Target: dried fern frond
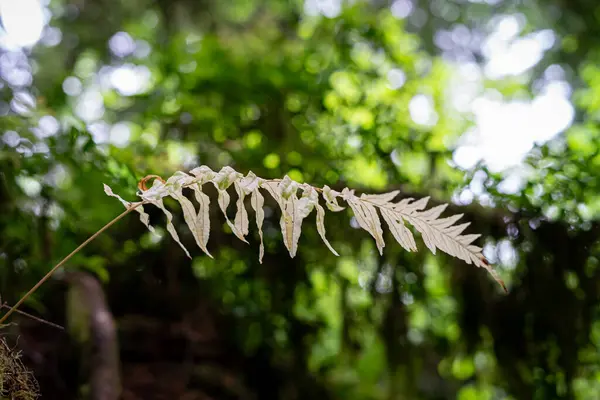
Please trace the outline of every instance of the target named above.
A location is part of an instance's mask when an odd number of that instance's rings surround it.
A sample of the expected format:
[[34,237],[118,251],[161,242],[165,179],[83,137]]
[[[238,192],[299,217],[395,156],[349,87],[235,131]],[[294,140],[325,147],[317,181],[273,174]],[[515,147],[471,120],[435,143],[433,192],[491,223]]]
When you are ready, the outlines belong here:
[[[412,231],[405,226],[405,222],[413,226],[421,235],[427,247],[435,254],[436,248],[469,264],[485,268],[506,291],[505,285],[483,256],[481,248],[471,244],[481,235],[473,234],[461,235],[470,223],[455,225],[463,214],[440,218],[447,205],[442,205],[425,210],[429,197],[414,201],[411,197],[393,203],[400,191],[374,195],[363,194],[357,197],[348,187],[339,192],[326,186],[322,189],[293,181],[287,175],[281,180],[268,180],[260,178],[250,171],[246,176],[227,166],[216,173],[206,166],[200,166],[187,173],[179,171],[165,181],[159,177],[151,175],[141,180],[138,194],[143,202],[131,204],[112,192],[111,188],[104,184],[105,194],[118,198],[126,208],[136,207],[142,222],[152,231],[148,216],[142,208],[142,204],[152,204],[161,209],[167,218],[167,230],[189,257],[189,252],[181,242],[172,222],[172,214],[164,207],[163,198],[172,197],[181,204],[185,221],[201,250],[212,257],[206,248],[210,232],[209,210],[210,198],[201,190],[204,184],[211,183],[217,189],[219,206],[229,226],[238,238],[247,243],[245,237],[249,231],[249,217],[243,201],[249,195],[255,212],[260,241],[259,259],[261,263],[264,253],[262,226],[264,218],[264,198],[260,189],[269,193],[281,208],[280,224],[284,243],[292,258],[296,255],[303,221],[315,208],[317,229],[320,236],[329,249],[336,255],[338,254],[327,240],[324,220],[325,210],[319,203],[319,191],[329,211],[338,212],[346,209],[339,204],[339,200],[345,201],[352,210],[360,227],[368,232],[375,240],[378,249],[381,254],[385,245],[380,213],[397,242],[408,251],[417,251],[417,246]],[[238,197],[236,203],[237,211],[233,222],[229,219],[226,212],[231,200],[227,190],[232,184],[235,188]],[[198,211],[190,200],[183,195],[182,188],[192,189],[199,206]],[[146,181],[155,177],[151,188],[146,188]]]

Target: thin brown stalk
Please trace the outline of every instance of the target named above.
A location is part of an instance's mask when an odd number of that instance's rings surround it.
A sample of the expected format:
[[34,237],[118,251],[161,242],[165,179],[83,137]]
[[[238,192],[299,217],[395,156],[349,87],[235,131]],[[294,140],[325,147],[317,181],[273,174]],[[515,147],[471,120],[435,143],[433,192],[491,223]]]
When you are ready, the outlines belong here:
[[[51,322],[40,318],[25,312],[16,309],[14,312],[36,321],[40,323],[48,325],[61,330],[64,330],[64,327],[60,325]],[[1,304],[0,308],[7,309],[11,309],[11,306],[10,306],[6,304]]]
[[0,318],[0,325],[33,293],[47,280],[51,277],[53,273],[98,236],[114,224],[139,206],[145,203],[143,202],[137,202],[139,203],[134,203],[122,213],[109,222],[91,236],[57,264],[42,278],[13,306],[9,310],[9,311]]

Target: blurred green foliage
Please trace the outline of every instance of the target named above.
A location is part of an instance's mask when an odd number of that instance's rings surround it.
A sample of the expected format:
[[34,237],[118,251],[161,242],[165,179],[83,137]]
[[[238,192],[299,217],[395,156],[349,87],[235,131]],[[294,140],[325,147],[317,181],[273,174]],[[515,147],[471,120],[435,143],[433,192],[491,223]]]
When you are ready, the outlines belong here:
[[[420,25],[414,11],[409,18],[397,18],[399,2],[369,1],[345,2],[335,16],[308,15],[303,1],[79,1],[53,0],[47,5],[52,17],[42,42],[28,52],[1,50],[0,61],[33,74],[32,84],[15,85],[3,71],[0,161],[0,294],[13,303],[57,261],[121,211],[117,202],[103,196],[102,183],[133,200],[137,181],[148,173],[166,176],[204,163],[216,170],[225,165],[274,179],[289,174],[294,180],[375,192],[400,188],[408,195],[431,196],[437,201],[455,201],[476,177],[483,185],[471,204],[452,209],[466,214],[512,292],[504,297],[484,272],[439,255],[406,252],[391,244],[380,258],[371,241],[351,225],[350,215],[344,212],[326,217],[329,238],[342,257],[333,257],[307,223],[296,258],[291,261],[281,241],[276,208],[271,204],[265,218],[265,263],[257,264],[257,233],[248,247],[238,243],[215,211],[209,249],[216,257],[210,260],[197,250],[191,263],[160,228],[153,236],[132,217],[110,229],[70,262],[68,268],[90,271],[105,284],[109,301],[122,326],[133,315],[143,314],[167,321],[179,318],[201,303],[228,322],[217,338],[235,350],[247,392],[262,398],[419,399],[595,399],[600,397],[599,257],[600,192],[599,51],[573,23],[590,16],[578,8],[586,1],[562,2],[408,2],[428,18]],[[528,172],[521,190],[509,194],[499,188],[506,176],[479,164],[469,172],[459,169],[451,158],[462,134],[473,125],[472,116],[455,108],[449,92],[458,74],[454,56],[436,46],[435,33],[461,25],[479,34],[486,33],[494,12],[522,13],[526,21],[524,33],[553,28],[561,41],[523,76],[484,80],[485,88],[507,99],[535,96],[535,83],[551,63],[560,63],[574,92],[575,122],[554,140],[533,149],[522,168]],[[57,285],[48,284],[27,305],[51,320],[61,320]],[[415,99],[432,107],[426,118],[417,123],[408,110]],[[43,392],[54,393],[54,378],[41,379]],[[122,363],[130,363],[127,340],[122,341]],[[543,17],[557,8],[570,18]],[[482,57],[480,47],[470,54],[476,62]],[[597,23],[589,26],[590,38],[597,32]]]

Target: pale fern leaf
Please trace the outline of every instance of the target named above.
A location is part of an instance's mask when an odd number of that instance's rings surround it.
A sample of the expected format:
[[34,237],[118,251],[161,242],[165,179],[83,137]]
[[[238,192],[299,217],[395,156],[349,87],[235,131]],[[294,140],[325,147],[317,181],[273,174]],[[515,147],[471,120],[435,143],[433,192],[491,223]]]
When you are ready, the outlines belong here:
[[182,191],[184,187],[190,187],[196,193],[197,190],[201,190],[195,179],[189,175],[178,170],[174,175],[167,180],[165,186],[170,188],[169,195],[180,203],[184,215],[184,219],[196,242],[202,251],[212,258],[212,256],[207,249],[206,246],[208,240],[210,225],[207,216],[208,207],[204,204],[207,198],[197,194],[195,198],[199,199],[200,209],[197,214],[194,204],[188,198],[184,196]]
[[331,189],[329,186],[324,186],[322,192],[324,200],[326,201],[326,205],[328,209],[334,212],[338,212],[346,209],[338,204],[337,198],[341,193]]
[[413,202],[407,206],[407,211],[414,213],[414,212],[424,210],[427,205],[430,199],[430,196],[425,197]]
[[464,214],[457,214],[452,216],[445,218],[438,219],[434,221],[432,221],[432,225],[436,226],[439,229],[443,229],[448,227],[452,225],[462,218]]
[[237,206],[237,212],[234,221],[236,227],[244,236],[248,234],[249,222],[248,214],[244,205],[244,200],[247,195],[258,191],[259,186],[262,180],[256,176],[253,172],[250,171],[247,176],[239,180],[234,181],[235,188],[238,195]]
[[404,198],[399,201],[399,202],[391,204],[393,210],[401,210],[401,211],[405,210],[408,205],[415,199],[413,198]]
[[[420,233],[427,248],[435,254],[438,248],[448,254],[458,258],[468,263],[483,267],[500,283],[505,290],[505,286],[496,273],[487,262],[481,252],[481,248],[470,245],[480,235],[460,235],[468,227],[469,223],[454,225],[462,216],[462,214],[444,218],[439,218],[448,205],[440,205],[424,211],[430,197],[426,197],[416,201],[412,199],[403,199],[396,203],[390,201],[398,194],[392,192],[388,194],[376,195],[362,195],[359,200],[377,206],[385,219],[395,239],[407,250],[415,250],[416,246],[412,233],[403,225],[403,220],[414,226]],[[343,191],[342,194],[354,210],[353,203],[354,199]],[[357,219],[362,228],[361,219]],[[389,199],[389,203],[384,202]]]
[[[143,205],[139,205],[134,210],[140,214],[140,221],[146,226],[149,231],[153,233],[155,232],[154,228],[150,225],[149,220],[149,215],[145,211]],[[109,186],[103,183],[105,193],[109,196],[117,198],[124,206],[125,208],[129,208],[131,205],[131,203],[123,199],[119,195],[115,194]]]
[[[189,171],[191,175],[179,172],[167,180],[166,184],[160,179],[155,180],[153,186],[147,190],[141,181],[142,190],[139,194],[144,203],[151,203],[160,208],[167,217],[167,230],[189,256],[187,251],[180,241],[172,223],[172,215],[163,205],[163,197],[172,196],[182,205],[185,220],[201,249],[207,253],[206,246],[210,232],[209,209],[210,200],[202,191],[202,185],[210,181],[217,189],[219,206],[234,234],[247,243],[243,236],[248,234],[248,214],[244,206],[245,196],[251,196],[251,204],[254,209],[261,243],[259,259],[262,263],[264,252],[262,225],[264,221],[264,198],[260,192],[261,188],[267,190],[277,203],[281,211],[280,224],[284,243],[292,257],[296,256],[303,220],[316,208],[317,230],[323,241],[334,254],[338,254],[326,239],[324,219],[325,210],[319,203],[317,189],[307,184],[300,185],[286,176],[282,179],[268,181],[257,177],[251,171],[246,177],[229,167],[224,167],[217,174],[205,165]],[[482,248],[471,244],[480,236],[476,234],[461,235],[469,223],[454,225],[463,214],[440,218],[447,205],[441,205],[425,210],[429,197],[414,201],[411,197],[392,202],[400,192],[396,191],[382,194],[354,196],[354,191],[346,188],[339,192],[325,186],[322,190],[322,195],[329,210],[336,212],[344,210],[337,200],[345,200],[352,210],[359,225],[373,237],[381,254],[385,245],[379,212],[386,222],[395,240],[407,251],[415,251],[417,247],[412,233],[405,225],[405,221],[414,226],[420,233],[426,246],[434,253],[439,249],[470,264],[485,268],[504,288],[503,283],[481,253]],[[237,211],[233,223],[228,219],[226,211],[231,199],[227,190],[233,184],[237,193]],[[192,189],[200,206],[198,214],[191,202],[182,193],[184,186]],[[122,199],[105,186],[106,195],[115,197],[128,208],[131,204]],[[142,221],[152,230],[148,223],[148,216],[139,205],[138,210]],[[298,198],[297,189],[303,189],[302,197]]]
[[311,186],[307,184],[302,185],[303,194],[303,198],[305,198],[307,203],[307,211],[305,218],[312,210],[312,209],[316,208],[316,220],[317,230],[321,238],[328,248],[334,255],[339,256],[339,255],[331,245],[326,237],[326,231],[324,221],[325,215],[325,211],[323,207],[318,203],[319,197],[317,191]]
[[217,188],[218,198],[217,202],[221,211],[225,218],[227,223],[232,229],[235,233],[236,231],[235,226],[232,224],[227,215],[227,209],[230,202],[230,196],[226,190],[219,190],[218,186],[215,182],[214,186]]
[[190,176],[181,172],[177,172],[164,183],[158,180],[154,180],[151,189],[143,193],[141,197],[146,201],[148,201],[162,210],[167,219],[167,230],[173,238],[181,247],[189,258],[191,257],[187,249],[181,242],[172,222],[173,218],[172,214],[164,207],[163,198],[178,192],[187,181],[185,180]]
[[324,208],[318,203],[314,206],[316,207],[317,214],[316,218],[317,230],[322,239],[325,244],[334,255],[339,256],[337,252],[332,246],[326,237],[326,231],[324,222],[325,212]]
[[197,178],[198,178],[197,183],[198,183],[202,186],[205,183],[211,180],[215,177],[216,173],[209,168],[208,166],[202,165],[202,166],[194,168],[189,172],[193,175]]
[[263,208],[264,204],[264,199],[257,186],[257,188],[251,192],[251,205],[255,211],[256,217],[256,222],[259,234],[260,240],[259,261],[262,265],[262,260],[264,255],[264,251],[263,236],[262,227],[264,219],[264,212]]
[[234,184],[236,191],[238,195],[237,204],[237,211],[234,220],[234,224],[238,232],[239,232],[244,236],[248,234],[249,223],[248,214],[246,210],[244,205],[244,201],[246,194],[240,184],[236,181]]
[[[458,225],[450,226],[442,230],[447,233],[447,235],[455,237],[461,234],[470,224],[470,222],[469,222]],[[422,220],[424,218],[419,215],[419,216]],[[440,228],[436,226],[436,228],[441,230]]]
[[296,255],[299,237],[301,232],[302,216],[305,211],[297,196],[298,184],[292,180],[286,175],[279,184],[277,189],[283,204],[283,213],[280,219],[280,224],[283,236],[284,242],[292,258]]
[[380,211],[390,230],[392,234],[396,240],[402,247],[408,251],[417,251],[417,247],[413,236],[411,231],[405,226],[403,220],[388,209],[384,208],[381,208]]
[[284,244],[290,253],[292,253],[291,244],[291,239],[293,224],[293,217],[288,215],[288,209],[290,208],[287,200],[283,198],[282,193],[284,189],[288,189],[290,182],[285,180],[285,178],[280,183],[270,182],[265,182],[261,187],[268,191],[271,196],[278,204],[281,210],[280,225]]
[[261,188],[265,189],[277,203],[279,206],[282,212],[283,212],[282,198],[278,191],[277,186],[278,188],[278,183],[272,182],[264,182],[261,186]]
[[420,214],[421,218],[426,219],[429,221],[435,221],[442,213],[447,207],[447,204],[443,204],[438,206],[437,206],[430,209],[426,211],[421,212]]
[[266,182],[261,186],[266,189],[279,205],[282,213],[280,219],[280,223],[284,244],[293,258],[296,255],[303,221],[310,213],[314,208],[318,200],[318,195],[315,189],[307,185],[302,185],[303,195],[300,199],[297,197],[298,183],[292,180],[287,175],[277,184],[270,182]]
[[215,185],[218,190],[224,190],[228,189],[235,180],[242,177],[242,175],[234,170],[228,166],[224,166],[211,180]]
[[117,198],[123,205],[125,208],[129,208],[131,203],[125,200],[120,196],[114,193],[110,187],[108,185],[104,184],[103,183],[104,188],[104,192],[109,196]]
[[297,195],[298,183],[294,181],[286,174],[283,179],[278,183],[277,189],[282,199],[286,200],[293,195]]
[[153,204],[162,210],[165,215],[167,219],[167,230],[175,241],[179,244],[189,258],[191,259],[191,256],[186,248],[181,242],[178,235],[172,222],[173,218],[172,214],[164,207],[163,201],[164,200],[160,199],[152,201],[152,205]]
[[439,215],[440,206],[436,207],[435,213],[430,210],[421,212],[416,210],[422,209],[421,204],[417,207],[413,207],[416,202],[404,208],[410,214],[402,216],[420,232],[426,245],[435,255],[436,247],[450,255],[458,258],[469,264],[473,263],[477,266],[485,268],[506,291],[506,289],[503,282],[487,262],[481,252],[481,248],[469,244],[480,236],[475,234],[467,235],[460,235],[471,223],[466,223],[458,225],[451,225],[458,220],[457,216],[436,220]]
[[392,201],[400,192],[399,189],[391,192],[382,194],[363,194],[359,197],[363,200],[365,200],[377,205],[384,205]]
[[230,201],[230,196],[227,190],[229,187],[240,175],[229,166],[223,168],[211,180],[218,192],[218,204],[226,220],[226,222],[236,236],[245,243],[248,243],[245,238],[243,233],[237,228],[235,224],[230,221],[227,215],[227,211]]
[[258,177],[251,171],[247,175],[247,176],[242,178],[239,183],[245,194],[248,195],[258,189],[264,180]]
[[208,239],[207,227],[209,232],[210,227],[209,223],[206,224],[207,221],[202,214],[202,208],[198,214],[197,214],[193,203],[182,194],[181,188],[174,190],[170,195],[181,204],[184,216],[184,220],[189,228],[197,244],[202,251],[212,258],[212,256],[206,248],[206,243]]
[[281,219],[281,227],[284,232],[284,242],[289,251],[291,257],[294,258],[296,254],[299,239],[301,232],[302,216],[301,218],[302,211],[297,197],[295,194],[285,201],[286,209],[286,214]]
[[311,186],[303,183],[300,187],[303,193],[299,201],[301,202],[302,217],[305,218],[310,214],[318,203],[319,196],[316,190]]
[[394,209],[399,212],[402,212],[407,214],[415,211],[419,211],[425,208],[430,198],[429,196],[428,196],[414,202],[410,202],[414,199],[411,198],[402,200],[394,205]]
[[376,208],[370,203],[362,200],[354,195],[352,191],[344,189],[341,194],[351,208],[355,216],[357,221],[361,227],[372,235],[376,242],[376,244],[380,254],[383,254],[383,249],[385,246],[381,224]]
[[458,237],[459,242],[463,245],[466,246],[470,245],[470,244],[481,236],[482,235],[476,234],[470,234],[468,235],[463,235]]
[[473,253],[478,253],[482,251],[482,248],[479,247],[474,245],[469,245],[468,247],[467,245],[467,250]]
[[140,206],[136,207],[136,213],[137,211],[140,215],[140,220],[147,228],[150,232],[154,233],[155,231],[154,227],[149,223],[149,214],[146,213],[144,209],[143,205],[138,205]]
[[193,191],[196,199],[199,205],[199,208],[197,216],[197,222],[199,226],[198,234],[199,246],[206,254],[212,257],[206,248],[209,239],[210,231],[210,212],[209,208],[210,204],[210,198],[203,192],[199,183],[194,183],[189,186]]

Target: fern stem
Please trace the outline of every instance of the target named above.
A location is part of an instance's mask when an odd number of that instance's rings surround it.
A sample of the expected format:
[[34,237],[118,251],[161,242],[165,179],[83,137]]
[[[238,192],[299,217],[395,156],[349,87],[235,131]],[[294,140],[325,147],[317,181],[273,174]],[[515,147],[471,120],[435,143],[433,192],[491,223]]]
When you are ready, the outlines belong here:
[[50,278],[55,271],[66,263],[71,258],[97,237],[114,224],[139,206],[146,202],[139,202],[132,204],[123,212],[105,225],[91,236],[57,264],[42,278],[13,306],[0,318],[0,325],[34,292],[46,281]]
[[[28,313],[21,311],[17,309],[14,312],[36,321],[40,323],[48,325],[61,330],[64,330],[64,327],[61,326],[48,321],[37,317]],[[2,304],[1,303],[0,308],[5,309],[11,309],[11,306],[10,306],[6,304]]]

